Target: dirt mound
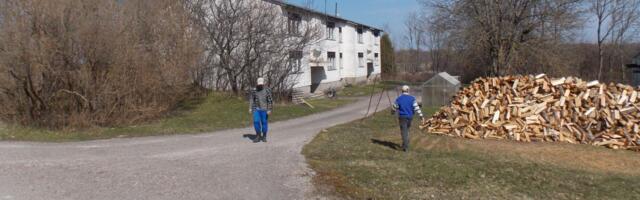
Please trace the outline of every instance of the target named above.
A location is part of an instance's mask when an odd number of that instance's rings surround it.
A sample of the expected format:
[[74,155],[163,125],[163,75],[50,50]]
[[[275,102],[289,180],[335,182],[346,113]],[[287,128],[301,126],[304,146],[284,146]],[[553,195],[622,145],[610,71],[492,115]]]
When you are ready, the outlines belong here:
[[484,139],[488,138],[505,139],[528,142],[534,141],[545,142],[561,142],[589,144],[617,149],[640,150],[640,128],[638,124],[640,120],[640,107],[639,90],[630,86],[621,84],[602,84],[597,81],[588,82],[572,77],[553,79],[543,74],[535,76],[513,76],[482,78],[477,79],[469,86],[460,91],[449,106],[443,107],[420,127],[427,132],[474,139]]

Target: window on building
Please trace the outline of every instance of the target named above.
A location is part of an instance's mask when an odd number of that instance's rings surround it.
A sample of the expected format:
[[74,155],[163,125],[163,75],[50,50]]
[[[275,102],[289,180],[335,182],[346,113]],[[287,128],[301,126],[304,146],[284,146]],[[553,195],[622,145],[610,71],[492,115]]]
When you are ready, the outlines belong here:
[[357,37],[358,43],[363,43],[363,30],[362,28],[358,28],[357,31]]
[[380,35],[380,31],[376,31],[372,32],[374,33],[374,43],[375,45],[379,45],[379,41],[380,41],[379,37]]
[[334,52],[328,52],[327,55],[328,60],[328,64],[327,68],[329,71],[334,70],[336,70],[336,53]]
[[339,68],[342,69],[343,69],[343,53],[339,53]]
[[342,33],[342,27],[338,27],[338,33],[339,41],[341,44],[343,40]]
[[289,34],[299,34],[299,29],[302,19],[300,15],[301,14],[293,13],[289,13],[288,16],[287,26],[287,30]]
[[288,61],[289,67],[293,73],[299,73],[303,72],[302,69],[302,57],[303,59],[302,53],[303,55],[302,51],[289,51],[289,59]]
[[327,34],[326,36],[328,40],[335,40],[335,23],[333,22],[327,22],[326,27],[326,34]]
[[364,68],[364,54],[360,52],[358,54],[358,65],[360,68]]

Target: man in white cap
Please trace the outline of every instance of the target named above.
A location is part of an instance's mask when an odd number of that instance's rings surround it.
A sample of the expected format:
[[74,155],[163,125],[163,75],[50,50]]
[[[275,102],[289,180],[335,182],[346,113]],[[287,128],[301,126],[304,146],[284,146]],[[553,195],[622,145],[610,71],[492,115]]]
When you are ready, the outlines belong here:
[[424,118],[419,105],[418,104],[415,97],[411,96],[409,93],[409,86],[405,85],[401,87],[402,93],[395,101],[392,107],[393,111],[398,113],[399,122],[403,143],[402,148],[406,153],[409,149],[409,131],[414,114],[417,113],[420,117],[423,122]]
[[270,89],[265,87],[265,82],[264,78],[257,78],[257,85],[251,92],[249,100],[250,104],[249,111],[253,116],[253,120],[254,126],[256,133],[256,137],[253,141],[254,143],[263,142],[267,142],[268,122],[268,117],[271,113],[273,108],[273,99],[272,94]]

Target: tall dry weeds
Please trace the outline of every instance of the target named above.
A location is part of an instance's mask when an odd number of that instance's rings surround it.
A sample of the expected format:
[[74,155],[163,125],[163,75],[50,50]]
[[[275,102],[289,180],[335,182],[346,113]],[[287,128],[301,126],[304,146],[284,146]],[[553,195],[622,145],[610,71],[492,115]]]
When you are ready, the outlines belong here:
[[201,57],[201,50],[199,39],[180,1],[163,0],[106,1],[102,0],[0,0],[0,118],[6,121],[51,128],[61,128],[128,124],[152,118],[160,115],[175,105],[188,90],[192,81],[190,77],[191,69]]

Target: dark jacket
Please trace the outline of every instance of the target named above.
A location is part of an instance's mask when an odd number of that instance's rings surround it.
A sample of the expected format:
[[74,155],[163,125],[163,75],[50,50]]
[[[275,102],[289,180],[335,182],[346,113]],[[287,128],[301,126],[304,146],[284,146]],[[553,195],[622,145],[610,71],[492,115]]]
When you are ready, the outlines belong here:
[[254,89],[251,91],[249,100],[250,104],[250,109],[253,111],[260,110],[267,111],[271,111],[273,108],[273,99],[271,90],[269,88],[265,88],[261,90]]

